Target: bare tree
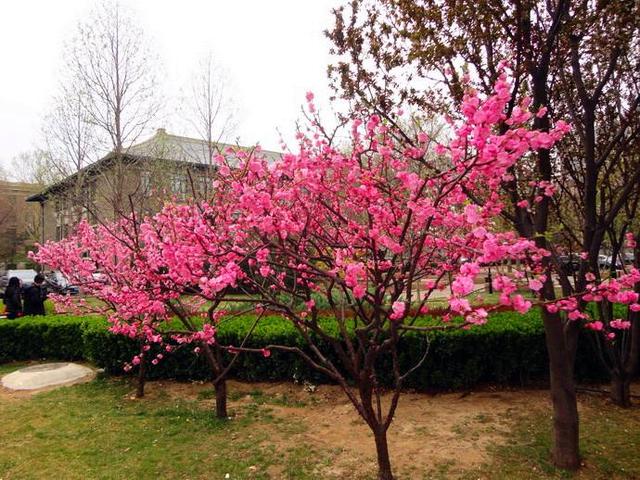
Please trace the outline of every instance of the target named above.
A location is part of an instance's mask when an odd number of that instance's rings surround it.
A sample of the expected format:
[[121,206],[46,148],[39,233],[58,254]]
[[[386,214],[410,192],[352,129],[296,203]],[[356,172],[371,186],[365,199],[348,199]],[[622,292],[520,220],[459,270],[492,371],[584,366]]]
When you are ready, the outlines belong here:
[[80,171],[91,162],[97,160],[96,143],[96,132],[85,109],[85,102],[82,91],[78,90],[71,79],[61,86],[61,93],[54,98],[53,107],[44,120],[43,132],[50,157],[49,162],[52,169],[55,173],[63,178],[74,174]]
[[[233,134],[237,126],[236,119],[236,110],[230,93],[231,89],[225,72],[215,61],[212,53],[208,51],[199,61],[191,77],[187,92],[182,101],[181,115],[198,138],[205,141],[200,148],[186,153],[190,160],[200,162],[204,161],[211,166],[213,157],[218,151],[220,147],[219,143],[228,140]],[[208,192],[206,181],[202,193],[206,196]]]
[[10,170],[7,178],[17,182],[30,183],[36,183],[44,186],[54,183],[62,178],[64,175],[53,168],[50,152],[44,149],[38,148],[33,150],[21,152],[12,158],[11,163]]
[[[126,196],[128,192],[127,175],[130,166],[126,154],[129,148],[148,128],[150,123],[159,112],[160,102],[156,95],[157,79],[157,59],[145,41],[142,29],[134,20],[133,16],[116,1],[105,0],[97,6],[87,20],[79,23],[76,35],[68,48],[67,69],[76,92],[82,92],[77,96],[79,112],[83,121],[94,127],[97,150],[113,152],[112,165],[102,176],[108,188],[101,194],[113,209],[114,215],[121,213],[126,206]],[[74,148],[70,143],[67,148]]]

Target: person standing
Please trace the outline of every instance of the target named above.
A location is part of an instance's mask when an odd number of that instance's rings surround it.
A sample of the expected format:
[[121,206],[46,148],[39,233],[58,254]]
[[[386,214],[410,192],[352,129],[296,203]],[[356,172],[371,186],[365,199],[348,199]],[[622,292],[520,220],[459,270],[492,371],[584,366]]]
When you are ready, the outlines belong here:
[[14,319],[22,316],[23,311],[21,293],[21,283],[18,277],[10,277],[7,287],[5,291],[3,300],[5,305],[8,319]]
[[33,284],[24,290],[24,315],[45,315],[44,301],[46,300],[47,296],[46,288],[44,285],[45,277],[41,274],[37,274],[34,278]]

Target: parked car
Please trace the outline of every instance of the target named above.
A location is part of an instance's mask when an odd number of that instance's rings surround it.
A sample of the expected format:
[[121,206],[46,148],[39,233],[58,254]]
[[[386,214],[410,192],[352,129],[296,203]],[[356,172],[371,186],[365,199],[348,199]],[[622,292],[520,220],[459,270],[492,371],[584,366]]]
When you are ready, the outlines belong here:
[[609,258],[608,256],[604,254],[600,254],[599,256],[598,254],[598,264],[599,268],[603,269],[606,268],[608,259]]
[[108,276],[103,273],[99,272],[95,272],[91,274],[94,282],[107,284],[108,282]]
[[560,266],[567,275],[571,275],[578,271],[580,267],[580,260],[578,256],[572,255],[559,255],[558,260]]
[[38,273],[32,269],[18,269],[16,270],[7,270],[7,278],[9,279],[13,277],[16,277],[20,279],[23,288],[26,288],[32,285],[35,277]]
[[[608,256],[604,259],[603,263],[603,267],[607,269],[611,268],[614,262],[613,258],[612,256]],[[620,257],[621,256],[618,256],[615,261],[615,268],[617,269],[621,269],[622,267],[622,263]]]
[[61,294],[75,295],[79,294],[80,290],[79,287],[70,284],[68,280],[60,271],[54,271],[46,276],[46,284],[53,292]]

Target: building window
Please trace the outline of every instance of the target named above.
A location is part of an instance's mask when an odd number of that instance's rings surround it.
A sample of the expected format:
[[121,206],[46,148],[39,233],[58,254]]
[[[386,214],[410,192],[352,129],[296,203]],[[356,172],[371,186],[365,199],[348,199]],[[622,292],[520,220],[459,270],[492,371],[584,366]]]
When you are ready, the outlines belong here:
[[207,174],[203,174],[198,177],[199,183],[200,193],[204,195],[208,195],[212,192],[213,188],[212,187],[212,180]]
[[187,177],[183,174],[174,174],[171,181],[171,187],[172,193],[179,197],[185,197],[187,193],[188,189],[188,181]]
[[151,172],[147,171],[141,171],[140,184],[143,195],[148,196],[151,192],[151,187],[152,189],[151,180]]

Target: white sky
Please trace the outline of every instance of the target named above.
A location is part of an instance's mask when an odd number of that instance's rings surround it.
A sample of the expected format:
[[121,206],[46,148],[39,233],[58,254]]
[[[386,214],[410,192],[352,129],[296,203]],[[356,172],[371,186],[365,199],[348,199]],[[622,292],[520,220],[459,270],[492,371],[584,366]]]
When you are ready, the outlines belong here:
[[[306,91],[311,90],[316,94],[318,106],[322,107],[330,93],[326,74],[330,44],[321,32],[332,25],[331,8],[339,4],[340,0],[122,0],[134,13],[162,62],[166,80],[162,90],[166,96],[176,96],[203,55],[211,49],[218,64],[226,70],[233,86],[233,95],[241,112],[237,134],[244,145],[259,143],[266,149],[279,149],[277,127],[290,139]],[[30,150],[42,144],[41,123],[58,85],[64,44],[74,34],[76,23],[92,8],[93,0],[8,0],[2,2],[0,21],[0,40],[3,68],[0,77],[0,166],[7,167],[11,158],[20,152]],[[170,133],[183,134],[190,132],[169,129]]]

